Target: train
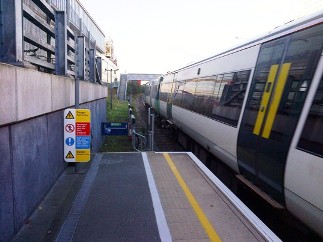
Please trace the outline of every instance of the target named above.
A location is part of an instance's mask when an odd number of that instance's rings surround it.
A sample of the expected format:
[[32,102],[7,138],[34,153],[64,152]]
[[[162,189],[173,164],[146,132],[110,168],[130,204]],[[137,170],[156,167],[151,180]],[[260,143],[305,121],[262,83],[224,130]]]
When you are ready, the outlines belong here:
[[208,58],[167,73],[152,81],[145,86],[144,103],[154,108],[156,112],[198,143],[208,152],[218,158],[239,176],[258,188],[312,229],[323,239],[323,75],[323,11],[319,11],[314,14],[284,24],[263,35],[231,48]]

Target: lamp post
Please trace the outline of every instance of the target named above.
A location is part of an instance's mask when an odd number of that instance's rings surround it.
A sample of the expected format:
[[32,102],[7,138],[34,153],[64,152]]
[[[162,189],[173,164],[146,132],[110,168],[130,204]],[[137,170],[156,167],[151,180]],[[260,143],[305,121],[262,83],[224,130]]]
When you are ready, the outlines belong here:
[[109,79],[108,76],[109,71],[110,73],[110,108],[112,111],[112,99],[113,89],[112,76],[112,72],[113,70],[116,74],[116,71],[120,70],[118,69],[109,69],[111,70],[105,69],[107,72],[107,83]]
[[110,71],[110,108],[112,111],[112,95],[113,91],[112,80],[112,68]]

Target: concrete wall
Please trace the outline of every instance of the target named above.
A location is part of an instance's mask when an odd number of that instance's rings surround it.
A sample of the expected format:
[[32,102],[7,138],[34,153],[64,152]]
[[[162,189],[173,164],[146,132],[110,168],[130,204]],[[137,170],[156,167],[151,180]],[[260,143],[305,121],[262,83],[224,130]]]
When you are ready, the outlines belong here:
[[[0,241],[8,241],[20,229],[24,222],[31,214],[67,166],[63,156],[64,142],[64,109],[74,105],[74,80],[69,78],[51,75],[31,70],[0,64],[0,94],[1,98],[0,107],[1,112],[0,119]],[[100,129],[101,123],[106,121],[106,105],[107,87],[86,82],[81,82],[80,89],[80,108],[89,108],[91,111],[92,151],[95,152],[99,150],[103,142]]]
[[[73,106],[75,103],[75,83],[73,79],[66,77],[57,76],[44,73],[29,69],[20,68],[13,66],[0,63],[0,94],[1,98],[0,107],[1,112],[0,119],[0,126],[11,123],[23,120],[69,107]],[[104,98],[107,96],[108,91],[107,86],[103,86],[84,81],[80,81],[80,103],[85,103]]]

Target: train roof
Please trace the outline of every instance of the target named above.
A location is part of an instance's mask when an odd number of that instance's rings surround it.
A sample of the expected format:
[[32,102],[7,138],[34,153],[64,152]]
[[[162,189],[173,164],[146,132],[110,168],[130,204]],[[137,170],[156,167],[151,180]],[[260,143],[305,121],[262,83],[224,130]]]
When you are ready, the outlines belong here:
[[206,62],[210,61],[220,56],[232,53],[240,49],[248,47],[265,42],[280,37],[307,27],[308,26],[319,24],[323,22],[323,9],[312,14],[293,20],[275,28],[272,30],[264,34],[247,41],[238,45],[234,47],[218,53],[208,58],[193,63],[186,66],[173,71],[167,73],[166,75],[170,73],[174,73],[197,65]]

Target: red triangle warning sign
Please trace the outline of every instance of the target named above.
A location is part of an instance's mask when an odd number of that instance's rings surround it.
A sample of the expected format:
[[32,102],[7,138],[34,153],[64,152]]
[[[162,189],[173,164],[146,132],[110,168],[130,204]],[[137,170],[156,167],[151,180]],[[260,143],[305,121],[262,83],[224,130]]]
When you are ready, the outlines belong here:
[[69,111],[65,118],[66,119],[74,119],[74,117],[71,111]]
[[70,150],[66,156],[66,159],[73,159],[74,157],[74,156]]

